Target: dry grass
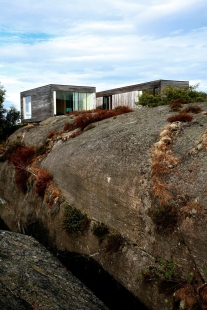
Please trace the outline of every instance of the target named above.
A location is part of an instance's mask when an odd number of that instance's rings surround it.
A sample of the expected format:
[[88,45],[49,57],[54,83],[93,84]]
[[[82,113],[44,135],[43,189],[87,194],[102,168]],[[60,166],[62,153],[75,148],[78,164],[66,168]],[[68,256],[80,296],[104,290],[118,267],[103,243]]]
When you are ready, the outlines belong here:
[[179,113],[181,114],[174,115],[168,118],[167,121],[170,122],[178,122],[176,121],[183,122],[191,122],[193,118],[194,117],[190,114],[186,113]]
[[60,133],[54,130],[50,131],[50,132],[47,137],[47,139],[51,139],[52,137],[60,135],[58,134]]
[[68,114],[69,115],[75,115],[76,117],[74,124],[66,123],[65,124],[63,130],[64,132],[73,130],[77,128],[81,128],[81,130],[82,130],[92,123],[96,122],[122,114],[128,113],[134,111],[132,109],[126,106],[121,106],[117,107],[113,110],[100,110],[98,109],[86,111],[75,111]]
[[45,191],[50,182],[52,181],[53,177],[48,171],[41,169],[38,172],[36,181],[35,182],[35,192],[37,193],[39,197],[44,198]]
[[197,114],[201,112],[202,110],[198,105],[194,106],[193,105],[189,105],[189,106],[180,111],[180,113],[183,113],[181,114],[186,113],[192,113]]

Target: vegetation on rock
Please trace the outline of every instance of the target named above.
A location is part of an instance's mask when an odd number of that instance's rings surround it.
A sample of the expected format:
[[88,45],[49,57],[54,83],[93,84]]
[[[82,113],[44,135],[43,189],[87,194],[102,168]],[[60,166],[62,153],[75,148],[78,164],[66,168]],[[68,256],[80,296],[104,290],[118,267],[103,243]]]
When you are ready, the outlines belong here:
[[88,228],[90,221],[86,214],[82,213],[81,211],[77,209],[73,206],[68,204],[69,203],[65,203],[64,208],[61,225],[62,229],[68,233],[69,234],[73,234],[78,235],[83,234],[86,229]]
[[180,122],[191,122],[193,118],[194,117],[190,114],[182,112],[182,113],[176,115],[170,116],[167,120],[167,121],[172,123],[173,122],[179,121]]
[[158,233],[168,233],[173,232],[177,224],[178,216],[178,211],[175,206],[168,204],[170,205],[161,205],[155,206],[149,210],[149,215],[155,225],[156,229]]
[[69,131],[73,130],[77,128],[81,128],[81,130],[82,130],[91,124],[108,118],[117,116],[118,115],[126,113],[133,112],[134,111],[130,108],[126,106],[119,106],[112,110],[99,110],[99,109],[87,111],[75,111],[68,114],[71,115],[75,115],[76,119],[74,124],[66,123],[63,129],[63,131]]
[[160,294],[165,294],[167,298],[164,302],[169,303],[170,309],[176,310],[181,309],[179,305],[182,305],[182,309],[191,310],[191,309],[200,310],[205,309],[207,288],[205,283],[203,283],[203,279],[199,276],[199,273],[195,269],[185,274],[183,272],[175,261],[162,258],[156,261],[156,265],[150,266],[142,270],[142,272],[138,275],[138,279],[144,282],[151,282],[155,281],[158,286]]
[[[143,92],[141,96],[139,96],[139,100],[136,104],[144,106],[148,106],[153,107],[161,105],[171,104],[174,102],[174,107],[172,107],[173,110],[177,104],[177,107],[181,104],[196,102],[203,102],[207,101],[207,93],[200,91],[195,90],[199,86],[197,85],[191,86],[183,88],[181,87],[175,87],[171,85],[168,85],[161,90],[160,94],[158,94],[154,96],[147,93],[148,92]],[[175,100],[176,100],[178,101],[176,103]]]
[[120,248],[123,244],[124,242],[124,238],[120,235],[122,234],[114,232],[109,234],[108,234],[106,238],[106,242],[105,252],[109,254],[112,254],[114,252],[118,252]]
[[101,223],[95,223],[93,226],[92,230],[94,235],[98,237],[101,242],[106,236],[109,232],[109,229],[105,224]]
[[14,107],[12,107],[8,110],[4,108],[3,103],[5,99],[6,91],[2,84],[0,82],[0,141],[4,141],[10,135],[18,128],[17,124],[20,119],[20,112]]
[[49,183],[53,180],[53,176],[49,173],[50,172],[43,169],[40,169],[38,172],[36,180],[34,184],[35,186],[35,191],[38,195],[39,197],[44,198],[45,191]]

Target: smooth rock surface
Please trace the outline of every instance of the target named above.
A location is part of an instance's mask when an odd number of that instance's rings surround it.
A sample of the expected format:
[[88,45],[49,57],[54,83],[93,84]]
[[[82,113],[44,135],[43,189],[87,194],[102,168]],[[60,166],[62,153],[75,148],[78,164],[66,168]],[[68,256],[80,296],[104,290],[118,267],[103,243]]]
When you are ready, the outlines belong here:
[[[160,259],[174,262],[181,276],[181,282],[188,279],[186,275],[193,273],[198,275],[198,286],[207,281],[206,270],[207,236],[207,193],[206,185],[207,175],[207,114],[203,113],[206,109],[207,103],[200,103],[203,112],[196,115],[191,123],[177,123],[170,127],[166,119],[177,112],[169,112],[169,106],[163,106],[155,108],[143,108],[131,113],[123,115],[96,123],[96,126],[73,139],[52,141],[50,152],[39,160],[38,165],[52,173],[55,185],[61,190],[61,198],[49,206],[46,197],[42,201],[36,194],[33,185],[29,183],[26,195],[20,192],[14,182],[15,174],[12,164],[8,162],[0,163],[0,215],[5,224],[13,231],[25,232],[32,235],[48,246],[63,251],[74,252],[90,256],[94,259],[120,283],[125,287],[151,310],[170,309],[166,302],[166,298],[172,303],[173,296],[167,297],[165,293],[161,292],[156,281],[147,282],[138,280],[138,276],[145,270],[160,268],[158,263]],[[69,235],[60,227],[64,211],[64,201],[68,202],[88,215],[91,220],[90,228],[82,235],[77,236]],[[178,218],[174,228],[165,233],[159,232],[148,211],[158,208],[157,198],[164,201],[166,205],[171,204],[178,211]],[[119,251],[109,254],[105,252],[106,241],[100,242],[92,232],[93,224],[101,221],[110,228],[110,231],[120,232],[125,241]],[[18,139],[22,139],[27,145],[41,145],[51,130],[54,118],[44,123],[34,127],[25,133],[25,129],[18,131]],[[158,155],[161,149],[165,160],[155,165],[155,151]],[[13,134],[9,139],[11,144],[17,138],[17,134]],[[164,161],[169,160],[166,164],[168,170],[162,170]],[[54,128],[58,128],[58,118],[56,118]],[[171,136],[166,135],[170,130]]]

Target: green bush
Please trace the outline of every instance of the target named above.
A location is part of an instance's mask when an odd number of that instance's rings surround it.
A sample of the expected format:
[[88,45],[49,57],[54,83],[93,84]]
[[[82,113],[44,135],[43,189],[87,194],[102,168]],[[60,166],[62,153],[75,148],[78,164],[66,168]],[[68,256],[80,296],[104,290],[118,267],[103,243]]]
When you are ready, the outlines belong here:
[[160,102],[161,104],[161,99],[159,95],[155,96],[145,93],[144,93],[139,97],[139,101],[136,104],[144,106],[158,106]]
[[107,236],[107,243],[105,248],[105,252],[111,254],[114,252],[118,252],[118,251],[123,244],[124,242],[123,236],[122,238],[121,234],[117,233],[112,233],[108,235]]
[[88,228],[90,221],[86,214],[82,213],[81,211],[70,205],[66,203],[64,206],[64,210],[61,225],[62,229],[66,231],[69,234],[73,234],[78,235],[83,234],[86,229]]
[[92,230],[94,235],[99,238],[99,239],[101,242],[108,233],[109,233],[109,229],[105,224],[101,223],[96,223],[95,225],[94,223]]
[[207,93],[198,91],[195,89],[199,86],[198,85],[186,87],[185,88],[181,87],[175,87],[171,85],[166,85],[168,86],[163,87],[160,94],[158,94],[155,96],[148,94],[145,92],[139,97],[139,101],[135,103],[143,106],[148,106],[152,107],[161,105],[172,104],[172,102],[178,99],[183,99],[181,100],[186,102],[184,103],[199,102],[203,102],[207,101]]

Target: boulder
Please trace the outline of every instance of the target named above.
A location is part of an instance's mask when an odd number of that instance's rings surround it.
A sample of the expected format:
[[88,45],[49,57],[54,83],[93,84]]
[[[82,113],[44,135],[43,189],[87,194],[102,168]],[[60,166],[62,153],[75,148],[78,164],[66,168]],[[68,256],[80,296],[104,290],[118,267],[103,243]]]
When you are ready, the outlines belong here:
[[[192,122],[170,122],[166,120],[176,112],[170,112],[168,105],[154,108],[142,108],[130,113],[111,118],[97,123],[91,129],[72,139],[51,139],[50,148],[45,155],[39,156],[31,170],[35,173],[36,169],[45,169],[53,175],[53,182],[45,191],[44,197],[39,197],[36,192],[34,176],[28,179],[27,192],[22,194],[15,183],[15,171],[11,162],[0,163],[0,194],[1,202],[0,213],[2,221],[13,231],[24,232],[32,235],[48,246],[62,251],[79,253],[93,258],[121,284],[150,309],[189,309],[193,306],[202,308],[206,301],[204,297],[205,283],[207,279],[206,268],[207,235],[206,230],[206,205],[207,201],[206,190],[207,168],[207,120],[206,103],[199,103],[202,112],[194,115]],[[44,130],[41,124],[32,128],[32,136],[20,131],[9,138],[11,144],[18,138],[24,141],[26,145],[39,145],[44,142],[39,137],[47,136],[52,127],[49,119]],[[65,227],[66,215],[73,211],[69,208],[75,208],[87,217],[85,228],[80,225],[78,230],[73,233]],[[100,230],[104,227],[108,229],[107,233],[100,236]],[[186,299],[186,295],[190,295],[191,303]],[[99,227],[99,233],[94,229]]]
[[42,309],[47,310],[64,309],[62,310],[73,309],[86,309],[103,310],[108,308],[103,303],[96,298],[92,292],[88,289],[75,277],[51,254],[38,242],[32,237],[6,231],[0,231],[0,306],[1,310],[25,310],[34,309],[38,310]]

